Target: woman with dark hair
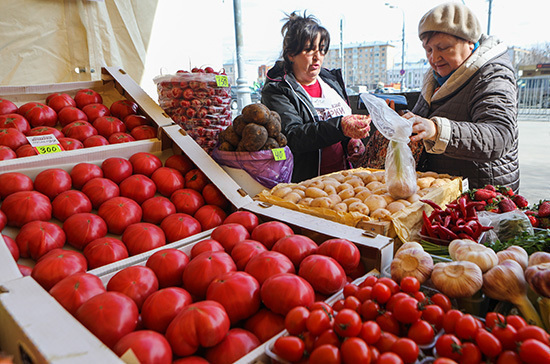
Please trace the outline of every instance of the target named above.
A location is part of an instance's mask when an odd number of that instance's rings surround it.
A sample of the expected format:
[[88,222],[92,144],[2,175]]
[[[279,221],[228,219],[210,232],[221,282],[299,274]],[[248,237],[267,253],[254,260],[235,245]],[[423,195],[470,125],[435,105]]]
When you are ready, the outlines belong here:
[[330,36],[327,30],[311,15],[300,16],[294,12],[287,17],[282,29],[283,41],[282,60],[278,61],[268,72],[266,82],[262,90],[262,103],[280,115],[282,124],[282,131],[294,156],[294,167],[292,181],[297,182],[317,176],[350,168],[347,151],[350,138],[361,139],[366,137],[369,131],[370,117],[363,115],[352,115],[340,69],[328,70],[322,67],[324,58],[329,49]]

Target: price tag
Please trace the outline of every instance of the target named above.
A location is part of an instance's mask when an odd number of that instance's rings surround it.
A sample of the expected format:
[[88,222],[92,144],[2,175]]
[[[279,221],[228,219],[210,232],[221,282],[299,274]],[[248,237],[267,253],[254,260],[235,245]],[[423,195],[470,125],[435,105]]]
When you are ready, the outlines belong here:
[[287,160],[286,155],[284,148],[273,148],[272,151],[275,161]]
[[46,135],[42,135],[27,137],[28,140],[31,146],[36,150],[38,154],[49,154],[64,151],[54,134],[46,134]]
[[216,75],[215,77],[217,86],[220,87],[229,87],[229,83],[228,78],[226,75]]

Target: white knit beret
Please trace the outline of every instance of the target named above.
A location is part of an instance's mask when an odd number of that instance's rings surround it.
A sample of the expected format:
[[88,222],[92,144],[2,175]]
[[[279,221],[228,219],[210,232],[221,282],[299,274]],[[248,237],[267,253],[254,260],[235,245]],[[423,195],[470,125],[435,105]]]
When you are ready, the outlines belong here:
[[437,6],[426,13],[420,20],[418,29],[420,38],[426,32],[432,31],[446,33],[475,43],[479,41],[482,33],[480,24],[474,13],[467,7],[461,3],[449,2]]

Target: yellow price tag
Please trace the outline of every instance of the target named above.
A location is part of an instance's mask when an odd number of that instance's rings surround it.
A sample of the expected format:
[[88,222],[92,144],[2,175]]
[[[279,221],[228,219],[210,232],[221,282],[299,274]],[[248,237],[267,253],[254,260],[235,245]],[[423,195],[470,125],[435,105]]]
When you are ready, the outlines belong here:
[[229,87],[229,83],[228,78],[226,75],[216,75],[215,77],[217,86],[220,87]]
[[286,154],[284,148],[273,148],[272,151],[275,161],[287,160]]
[[53,145],[40,146],[36,147],[36,149],[39,154],[49,154],[59,152],[63,151],[62,150],[60,146],[61,145],[55,144]]

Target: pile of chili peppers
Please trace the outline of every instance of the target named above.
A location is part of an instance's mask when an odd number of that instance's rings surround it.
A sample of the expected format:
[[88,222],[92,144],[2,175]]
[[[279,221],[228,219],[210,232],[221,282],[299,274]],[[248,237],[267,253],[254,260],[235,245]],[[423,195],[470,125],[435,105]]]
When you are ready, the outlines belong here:
[[423,235],[434,239],[433,242],[442,245],[448,245],[453,239],[469,239],[477,242],[483,232],[492,229],[492,226],[484,226],[479,222],[477,214],[477,207],[484,202],[478,201],[469,201],[466,197],[462,196],[452,203],[447,204],[445,210],[433,201],[426,199],[419,200],[434,208],[430,216],[423,210],[423,223],[420,232]]

